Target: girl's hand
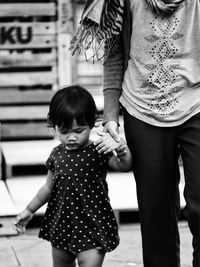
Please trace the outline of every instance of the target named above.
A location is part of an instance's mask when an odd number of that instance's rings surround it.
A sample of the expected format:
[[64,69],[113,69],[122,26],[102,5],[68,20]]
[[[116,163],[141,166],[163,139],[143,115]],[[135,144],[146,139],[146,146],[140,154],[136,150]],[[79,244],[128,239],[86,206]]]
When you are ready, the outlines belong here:
[[29,223],[32,218],[34,214],[28,209],[27,208],[19,214],[17,216],[14,222],[13,221],[13,225],[14,229],[18,232],[16,233],[23,234],[25,231],[26,225]]
[[120,146],[116,149],[117,156],[120,158],[120,157],[124,156],[127,152],[127,146],[123,139],[122,138]]

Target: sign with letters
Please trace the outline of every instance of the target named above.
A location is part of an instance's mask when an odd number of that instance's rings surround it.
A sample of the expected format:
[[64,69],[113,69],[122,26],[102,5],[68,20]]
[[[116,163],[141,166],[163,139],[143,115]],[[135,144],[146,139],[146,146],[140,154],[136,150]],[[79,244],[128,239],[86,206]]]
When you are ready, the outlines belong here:
[[56,22],[52,21],[48,22],[38,22],[32,21],[34,22],[15,22],[17,23],[11,22],[13,23],[9,22],[6,23],[0,22],[0,50],[3,49],[32,49],[36,48],[55,47],[56,45]]
[[15,26],[8,27],[2,26],[0,28],[0,45],[9,44],[17,44],[15,43],[25,44],[30,43],[32,39],[33,33],[32,27],[28,27],[25,29],[19,26],[15,27]]

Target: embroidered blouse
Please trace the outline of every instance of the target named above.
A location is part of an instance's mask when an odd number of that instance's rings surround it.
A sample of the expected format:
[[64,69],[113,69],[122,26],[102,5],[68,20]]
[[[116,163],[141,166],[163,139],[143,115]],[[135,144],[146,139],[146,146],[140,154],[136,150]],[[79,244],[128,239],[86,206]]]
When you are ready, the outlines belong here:
[[154,14],[144,0],[130,0],[130,9],[132,17],[132,34],[130,38],[126,37],[124,49],[126,50],[126,44],[130,41],[130,45],[128,65],[124,73],[124,60],[122,46],[122,42],[118,49],[116,55],[107,62],[104,67],[104,92],[105,98],[104,121],[113,120],[117,121],[119,109],[117,102],[120,98],[121,105],[133,116],[147,123],[157,126],[175,126],[181,124],[188,119],[200,111],[200,10],[200,4],[199,0],[185,0],[176,11],[170,17],[161,17]]

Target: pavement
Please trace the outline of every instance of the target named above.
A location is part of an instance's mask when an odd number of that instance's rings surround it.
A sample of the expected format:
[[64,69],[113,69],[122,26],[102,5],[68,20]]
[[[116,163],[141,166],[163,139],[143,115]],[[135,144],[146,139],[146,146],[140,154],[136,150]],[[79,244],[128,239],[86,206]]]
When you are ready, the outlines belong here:
[[[39,229],[38,227],[31,227],[22,235],[17,235],[12,231],[5,231],[0,236],[0,267],[52,267],[51,252],[51,248],[49,242],[38,238],[37,236]],[[134,223],[124,223],[119,225],[119,231],[121,240],[120,244],[113,252],[107,253],[103,267],[128,267],[132,266],[139,267],[143,267],[142,260],[141,243],[140,226],[138,222]],[[181,267],[192,267],[192,246],[191,235],[186,221],[180,221],[179,225],[181,244]],[[8,218],[9,225],[11,223],[13,218]]]

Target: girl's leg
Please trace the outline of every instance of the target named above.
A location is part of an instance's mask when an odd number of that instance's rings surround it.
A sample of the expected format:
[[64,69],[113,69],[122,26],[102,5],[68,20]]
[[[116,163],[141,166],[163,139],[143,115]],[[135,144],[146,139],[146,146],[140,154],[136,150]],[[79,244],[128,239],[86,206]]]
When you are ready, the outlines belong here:
[[52,255],[53,263],[53,267],[76,267],[76,262],[75,264],[76,257],[77,256],[69,252],[67,252],[63,250],[56,248],[52,246]]
[[142,237],[143,253],[144,267],[180,267],[179,248],[178,216],[180,210],[178,184],[179,180],[178,155],[179,154],[176,135],[177,127],[156,127],[143,122],[131,116],[126,111],[124,114],[124,125],[127,142],[133,155],[133,167],[134,175],[136,180],[137,194],[140,216]]
[[81,267],[100,267],[102,266],[105,255],[105,253],[100,251],[101,250],[95,249],[91,249],[82,252],[78,254],[77,258],[78,262],[78,266]]

